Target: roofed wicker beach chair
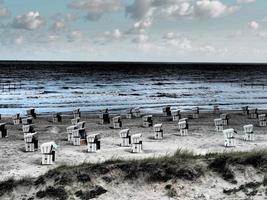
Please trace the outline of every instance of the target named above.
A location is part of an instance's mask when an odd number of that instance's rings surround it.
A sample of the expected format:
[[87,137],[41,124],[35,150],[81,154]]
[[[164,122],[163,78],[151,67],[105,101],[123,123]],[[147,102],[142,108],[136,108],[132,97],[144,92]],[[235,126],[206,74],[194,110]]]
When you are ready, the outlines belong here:
[[121,144],[119,144],[123,147],[127,147],[130,146],[131,142],[131,140],[130,129],[124,129],[119,132],[120,137],[122,140]]
[[106,109],[102,111],[101,112],[99,115],[100,120],[100,124],[109,124],[110,122],[109,112],[108,109]]
[[122,127],[122,123],[121,118],[120,116],[115,116],[117,117],[113,117],[113,128],[116,129],[120,129]]
[[162,123],[158,124],[156,124],[153,126],[154,134],[154,138],[157,139],[163,139],[163,134]]
[[193,107],[192,110],[192,118],[195,119],[199,118],[199,107]]
[[247,141],[254,141],[255,139],[255,135],[253,131],[253,125],[251,124],[247,125],[245,125],[243,126],[244,130],[244,140]]
[[147,115],[142,117],[143,123],[143,127],[147,127],[145,128],[149,127],[152,127],[153,125],[153,118],[152,117],[154,116],[150,115]]
[[100,140],[101,138],[99,133],[97,134],[92,134],[87,136],[87,142],[88,152],[93,153],[97,151],[98,150],[100,150]]
[[0,138],[3,138],[8,137],[6,126],[6,123],[0,123]]
[[266,120],[266,114],[260,114],[259,116],[258,114],[259,122],[259,126],[264,127],[267,125]]
[[37,117],[37,115],[34,108],[31,108],[27,110],[26,111],[28,117],[32,117],[34,119],[38,118]]
[[171,116],[171,106],[165,106],[163,109],[163,116]]
[[218,119],[214,119],[215,129],[217,131],[223,131],[223,122],[222,118],[216,118]]
[[142,134],[135,134],[131,136],[132,144],[132,153],[141,153],[143,149],[142,142]]
[[236,146],[235,136],[233,135],[237,132],[232,128],[228,129],[223,130],[224,138],[224,146],[227,147],[232,147]]
[[52,142],[47,142],[42,144],[40,148],[41,148],[41,153],[43,154],[42,157],[42,164],[45,165],[50,165],[54,163],[55,161],[55,152],[57,148],[57,146],[55,142],[51,141]]
[[179,110],[175,109],[177,110],[172,110],[171,115],[172,113],[172,120],[175,121],[179,121],[181,117],[180,110]]

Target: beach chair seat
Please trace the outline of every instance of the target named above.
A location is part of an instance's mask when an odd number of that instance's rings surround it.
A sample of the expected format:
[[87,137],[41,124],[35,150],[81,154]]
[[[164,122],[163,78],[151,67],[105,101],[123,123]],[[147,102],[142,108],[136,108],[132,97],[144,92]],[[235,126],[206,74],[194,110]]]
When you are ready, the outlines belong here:
[[248,114],[250,119],[257,119],[258,117],[258,109],[256,108],[249,108],[248,110]]
[[102,111],[99,115],[100,120],[100,124],[109,124],[110,123],[110,119],[108,109],[106,109]]
[[119,134],[121,138],[124,138],[129,136],[130,134],[130,129],[124,129],[120,131]]
[[62,122],[62,118],[61,113],[54,113],[52,117],[53,123],[57,123]]
[[43,154],[42,157],[42,164],[45,165],[50,165],[54,163],[55,161],[55,152],[57,148],[57,147],[56,143],[52,141],[53,142],[47,142],[42,144],[40,148],[41,148],[41,153]]
[[121,140],[122,138],[121,146],[126,147],[126,146],[130,146],[131,142],[131,138],[130,131],[129,129],[124,129],[119,132],[119,133]]
[[193,107],[192,110],[192,118],[194,119],[198,119],[199,117],[199,107]]
[[143,149],[142,144],[142,134],[135,134],[131,136],[132,146],[132,153],[141,153],[142,151],[142,147]]
[[0,123],[0,138],[3,138],[8,137],[6,126],[6,123]]
[[172,112],[172,120],[175,121],[179,121],[181,117],[180,112],[180,110],[172,110],[171,114]]
[[224,138],[224,146],[227,147],[232,147],[236,146],[235,135],[234,137],[235,131],[233,128],[229,128],[231,129],[227,129],[223,130]]
[[157,139],[163,139],[163,135],[162,124],[155,124],[153,128],[154,130],[154,138]]
[[220,118],[216,118],[218,119],[214,119],[215,129],[217,131],[223,131],[223,120]]
[[76,117],[78,118],[71,119],[71,124],[74,125],[78,124],[80,121],[80,117]]
[[224,113],[225,114],[220,114],[220,119],[221,117],[222,121],[223,126],[227,126],[229,122],[229,115]]
[[218,105],[214,105],[213,110],[214,114],[219,114],[220,112],[219,106]]
[[163,116],[171,116],[171,107],[169,106],[165,106],[163,109]]
[[248,106],[243,106],[242,108],[241,106],[242,112],[244,115],[248,115]]
[[38,118],[37,117],[37,113],[36,115],[35,110],[36,109],[32,108],[27,110],[26,111],[28,117],[32,117],[34,119]]
[[81,115],[80,108],[75,108],[77,109],[73,109],[73,117],[74,119],[79,117],[80,119]]
[[132,113],[133,117],[138,118],[141,116],[141,112],[139,107],[135,107],[137,108],[132,109]]
[[32,117],[28,117],[26,118],[22,118],[22,124],[24,125],[28,125],[33,123],[33,118]]
[[85,123],[87,122],[83,121],[82,122],[78,122],[76,125],[77,129],[81,129],[85,128]]
[[152,115],[147,115],[142,117],[143,121],[143,127],[147,127],[145,128],[149,127],[152,127],[153,126],[153,122]]
[[93,153],[97,151],[98,150],[100,150],[100,138],[101,138],[99,133],[97,134],[92,134],[87,136],[87,148],[88,152]]
[[247,125],[245,125],[243,126],[244,130],[244,140],[247,141],[254,141],[255,139],[255,135],[253,131],[254,126],[251,124]]

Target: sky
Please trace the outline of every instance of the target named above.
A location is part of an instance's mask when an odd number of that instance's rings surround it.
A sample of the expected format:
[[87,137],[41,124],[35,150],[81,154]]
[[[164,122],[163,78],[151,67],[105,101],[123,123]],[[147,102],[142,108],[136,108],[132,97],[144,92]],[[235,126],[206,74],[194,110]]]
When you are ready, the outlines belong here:
[[22,0],[0,0],[0,60],[55,60],[78,61],[139,61],[172,62],[267,62],[267,0],[261,0]]

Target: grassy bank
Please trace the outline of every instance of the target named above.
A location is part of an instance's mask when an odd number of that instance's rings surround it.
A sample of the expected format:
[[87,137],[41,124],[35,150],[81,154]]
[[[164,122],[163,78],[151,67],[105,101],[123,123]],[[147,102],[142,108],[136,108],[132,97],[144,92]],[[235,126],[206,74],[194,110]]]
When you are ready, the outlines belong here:
[[82,199],[89,199],[97,197],[109,191],[100,184],[102,181],[106,185],[111,185],[115,182],[120,183],[126,182],[134,183],[137,181],[146,184],[161,183],[166,184],[167,195],[170,196],[175,196],[175,191],[172,185],[167,184],[170,181],[184,180],[193,182],[202,177],[208,175],[218,176],[230,183],[237,186],[230,189],[224,189],[225,195],[231,195],[236,193],[242,191],[248,196],[252,196],[257,194],[257,188],[267,186],[267,180],[266,176],[260,181],[256,182],[238,183],[235,170],[233,168],[238,167],[239,172],[248,167],[254,168],[257,172],[264,175],[267,171],[267,150],[244,152],[222,153],[212,153],[204,156],[196,155],[190,152],[178,150],[173,156],[166,156],[158,158],[152,158],[140,160],[120,160],[116,159],[107,161],[103,163],[91,164],[86,163],[76,166],[62,166],[49,171],[45,174],[36,178],[26,178],[19,180],[10,179],[0,183],[0,198],[4,199],[12,195],[21,199],[54,199],[65,200],[74,197]]

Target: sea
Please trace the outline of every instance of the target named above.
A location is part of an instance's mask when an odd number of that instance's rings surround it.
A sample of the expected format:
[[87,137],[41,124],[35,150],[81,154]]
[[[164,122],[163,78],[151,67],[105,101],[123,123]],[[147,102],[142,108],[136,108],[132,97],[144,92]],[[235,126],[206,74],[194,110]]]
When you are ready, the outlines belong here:
[[45,61],[41,62],[21,61],[0,61],[0,114],[7,115],[18,113],[25,113],[26,109],[34,107],[38,113],[59,112],[66,112],[71,111],[75,108],[79,108],[83,111],[92,112],[97,112],[106,108],[115,112],[123,112],[129,108],[138,107],[147,112],[160,113],[164,105],[169,105],[182,111],[189,111],[195,106],[200,107],[200,110],[212,110],[214,105],[219,105],[220,109],[231,110],[236,110],[246,105],[261,109],[267,109],[267,65],[263,64],[242,64],[220,63],[153,63],[123,62],[53,62]]

